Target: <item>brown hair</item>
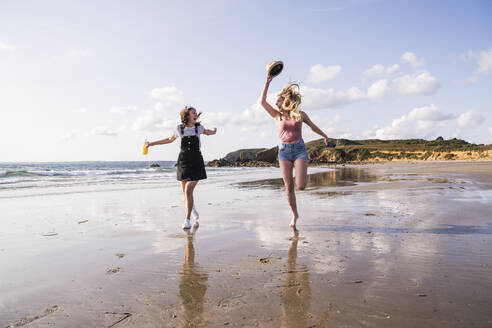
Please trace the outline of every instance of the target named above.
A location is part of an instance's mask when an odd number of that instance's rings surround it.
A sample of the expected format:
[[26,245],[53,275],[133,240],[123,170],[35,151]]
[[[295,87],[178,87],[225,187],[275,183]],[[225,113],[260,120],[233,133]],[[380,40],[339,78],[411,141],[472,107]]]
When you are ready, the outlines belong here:
[[301,103],[301,95],[299,91],[299,84],[295,83],[290,83],[282,89],[278,96],[283,98],[282,109],[285,111],[289,112],[289,116],[293,118],[297,121],[301,120],[301,115],[298,108]]
[[[190,106],[185,106],[181,111],[180,113],[181,123],[184,128],[188,123],[189,113],[192,110],[196,110],[194,107]],[[199,116],[201,115],[201,111],[198,115]],[[198,122],[197,124],[199,124]]]

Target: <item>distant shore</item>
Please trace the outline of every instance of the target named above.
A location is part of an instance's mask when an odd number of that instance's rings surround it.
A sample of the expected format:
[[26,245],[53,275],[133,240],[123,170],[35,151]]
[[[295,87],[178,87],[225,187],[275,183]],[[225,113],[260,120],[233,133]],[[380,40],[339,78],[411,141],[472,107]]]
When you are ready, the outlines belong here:
[[[408,160],[424,161],[469,160],[492,160],[492,145],[478,145],[469,143],[463,140],[454,138],[447,140],[439,137],[434,140],[413,139],[397,140],[381,140],[375,139],[363,140],[329,139],[327,146],[322,139],[314,140],[306,143],[310,164],[370,163],[377,162],[410,161]],[[218,167],[224,166],[237,167],[245,166],[252,167],[278,166],[278,147],[267,148],[241,149],[228,153],[225,157],[207,162],[207,166]]]

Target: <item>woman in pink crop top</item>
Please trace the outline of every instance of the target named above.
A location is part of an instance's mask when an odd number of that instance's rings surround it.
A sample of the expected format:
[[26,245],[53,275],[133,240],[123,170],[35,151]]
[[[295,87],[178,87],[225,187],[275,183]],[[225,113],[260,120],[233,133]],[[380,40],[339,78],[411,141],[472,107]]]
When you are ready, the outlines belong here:
[[296,223],[299,217],[297,209],[294,185],[293,171],[295,168],[295,184],[299,190],[304,190],[307,183],[307,174],[308,156],[306,148],[302,138],[302,122],[306,123],[312,131],[323,137],[326,144],[328,143],[328,138],[326,134],[312,122],[306,113],[298,110],[301,101],[301,97],[298,84],[289,83],[278,95],[276,105],[280,110],[275,109],[266,101],[268,90],[272,77],[267,75],[266,82],[262,93],[261,104],[270,116],[276,121],[278,128],[280,141],[278,155],[279,161],[287,196],[288,202],[292,211],[293,217],[290,223],[290,227],[296,232]]

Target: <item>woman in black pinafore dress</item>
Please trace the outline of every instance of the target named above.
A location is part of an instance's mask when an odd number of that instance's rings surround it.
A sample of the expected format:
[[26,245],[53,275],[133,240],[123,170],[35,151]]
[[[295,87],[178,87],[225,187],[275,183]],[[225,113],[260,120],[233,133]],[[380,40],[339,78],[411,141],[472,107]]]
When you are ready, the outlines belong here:
[[199,130],[200,124],[196,123],[194,127],[195,131],[195,135],[184,136],[184,128],[181,124],[177,128],[180,132],[181,140],[180,151],[176,165],[177,167],[177,180],[182,181],[195,181],[205,179],[207,178],[203,158],[200,149]]
[[195,220],[194,226],[198,227],[198,220],[199,216],[194,206],[193,192],[199,180],[207,178],[202,155],[200,149],[200,134],[213,135],[216,133],[216,128],[209,130],[204,128],[198,121],[199,116],[195,108],[186,106],[180,113],[182,123],[176,127],[176,129],[171,137],[157,141],[146,143],[147,147],[163,144],[168,144],[180,138],[180,151],[176,165],[177,167],[177,180],[181,182],[183,192],[185,201],[185,219],[183,225],[183,229],[191,229],[190,217],[192,212]]

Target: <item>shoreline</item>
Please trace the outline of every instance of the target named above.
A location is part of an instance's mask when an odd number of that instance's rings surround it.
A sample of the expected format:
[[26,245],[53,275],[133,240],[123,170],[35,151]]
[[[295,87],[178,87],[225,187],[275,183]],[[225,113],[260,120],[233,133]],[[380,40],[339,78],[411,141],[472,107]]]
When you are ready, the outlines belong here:
[[[461,163],[492,162],[492,158],[484,158],[480,159],[460,159],[454,160],[440,159],[414,160],[408,159],[403,159],[368,161],[354,161],[340,162],[322,163],[316,162],[308,163],[308,167],[322,167],[345,166],[360,166],[376,164],[403,163]],[[278,161],[272,163],[268,162],[262,162],[258,165],[257,161],[244,162],[240,162],[230,163],[226,165],[221,165],[217,166],[213,165],[209,166],[207,164],[217,160],[207,162],[206,166],[207,167],[259,167],[279,167]]]

